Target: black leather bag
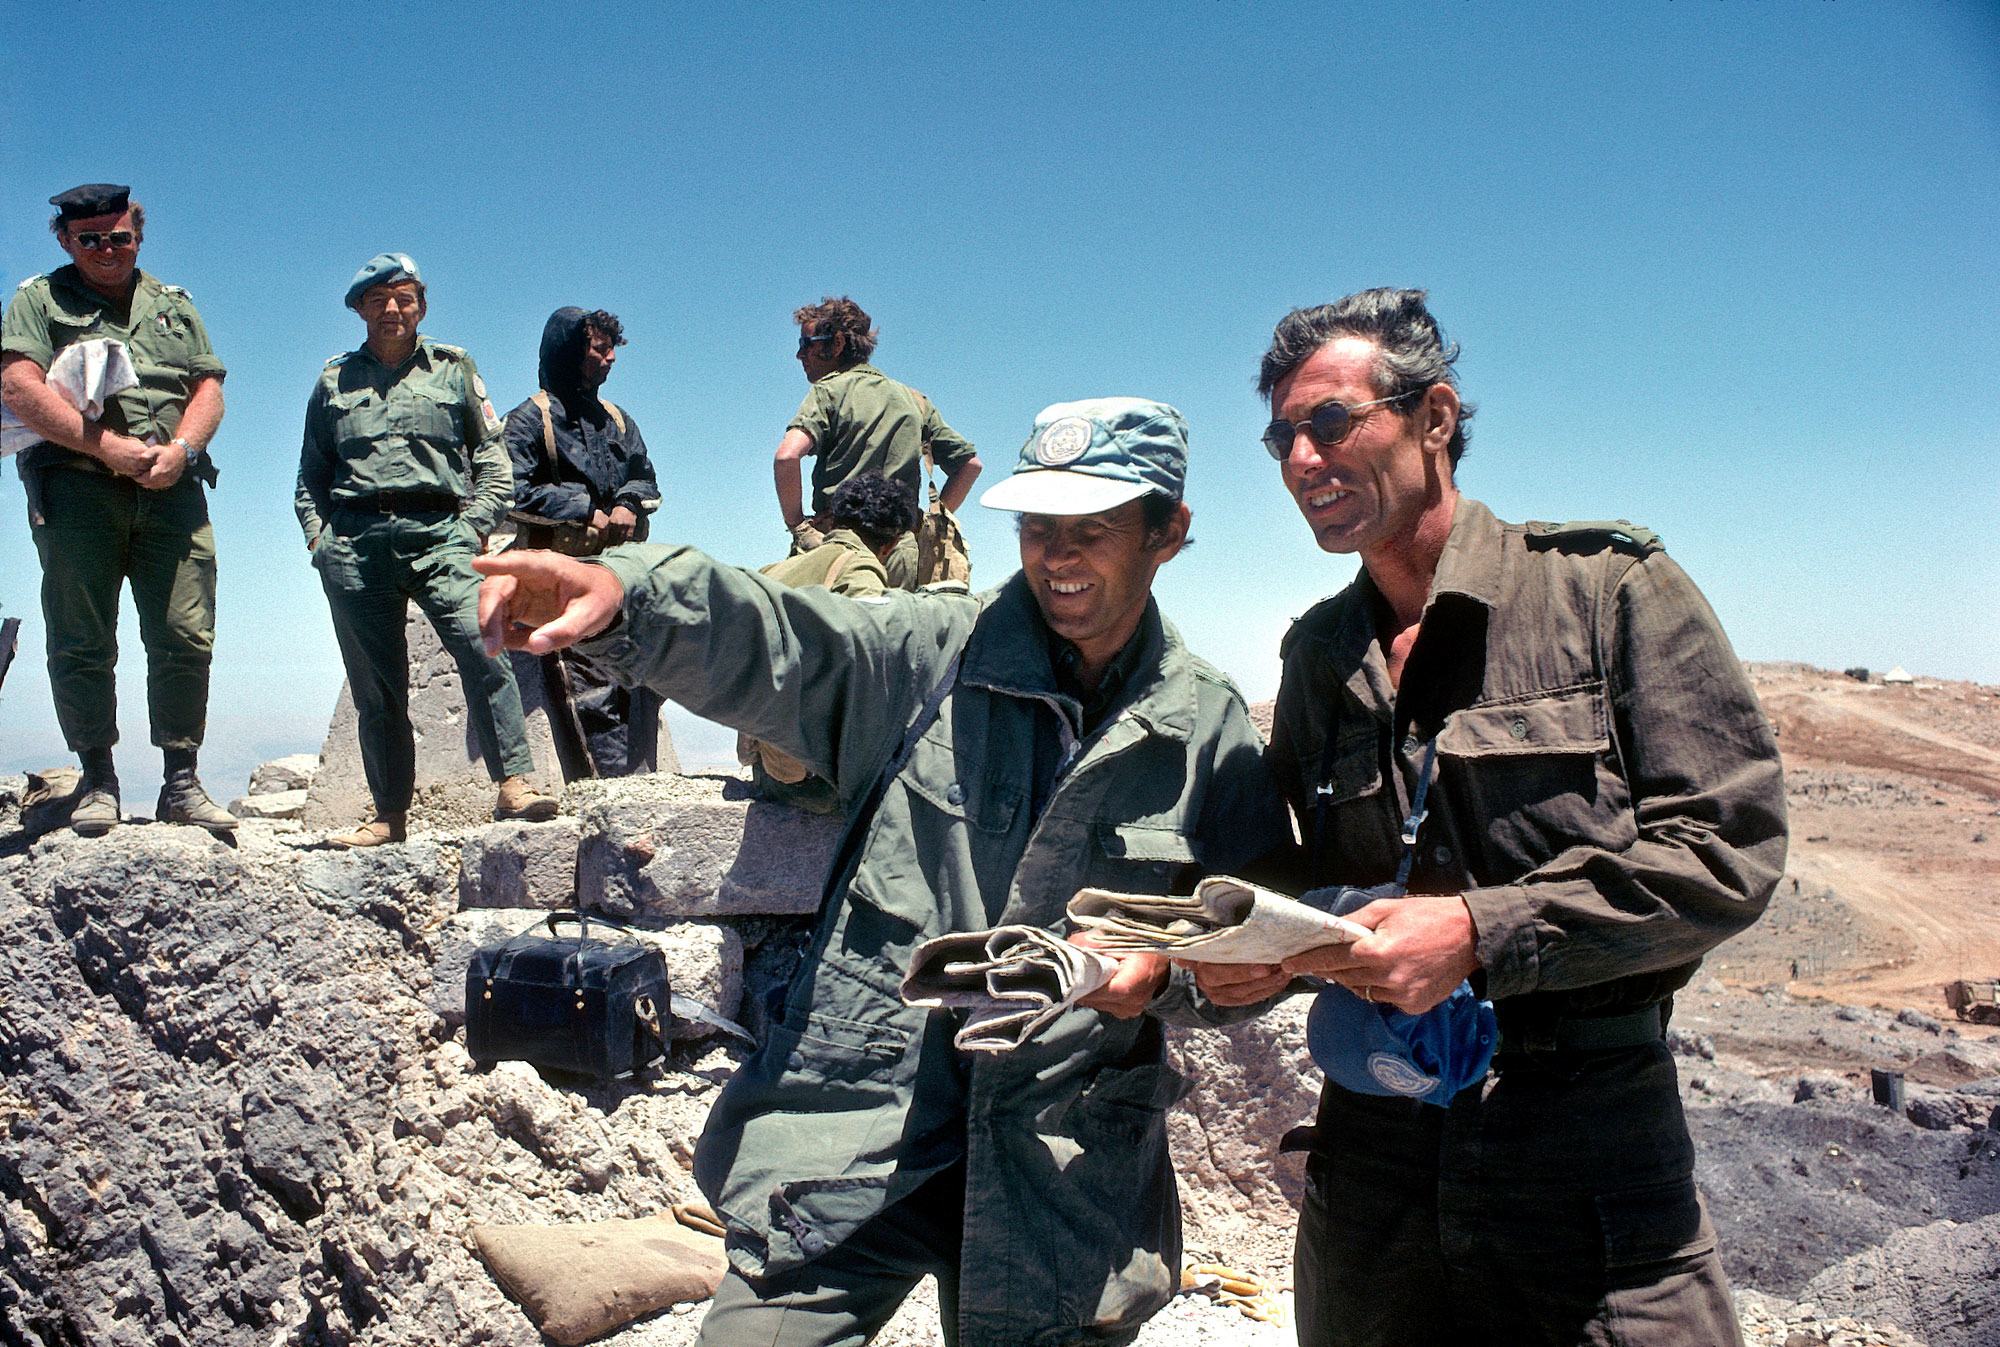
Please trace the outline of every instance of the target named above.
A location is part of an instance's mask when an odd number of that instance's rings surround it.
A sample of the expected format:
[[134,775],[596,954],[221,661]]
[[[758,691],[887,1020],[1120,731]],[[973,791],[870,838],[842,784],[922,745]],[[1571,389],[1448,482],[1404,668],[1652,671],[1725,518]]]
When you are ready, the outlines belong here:
[[[670,991],[664,959],[657,948],[629,936],[608,940],[590,938],[592,924],[622,932],[618,923],[576,912],[556,912],[547,917],[547,935],[534,927],[506,942],[477,948],[468,967],[466,986],[466,1048],[481,1069],[503,1060],[525,1061],[542,1068],[595,1077],[600,1083],[636,1072],[664,1056],[664,1020],[669,1011]],[[560,924],[578,925],[574,938],[558,934]]]

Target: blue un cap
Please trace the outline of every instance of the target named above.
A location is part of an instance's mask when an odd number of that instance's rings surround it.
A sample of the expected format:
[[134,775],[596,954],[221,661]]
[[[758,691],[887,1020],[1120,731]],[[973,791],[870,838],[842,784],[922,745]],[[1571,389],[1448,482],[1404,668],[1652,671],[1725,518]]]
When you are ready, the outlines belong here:
[[382,253],[373,258],[357,272],[346,292],[345,303],[348,308],[358,310],[362,295],[372,287],[406,280],[416,283],[421,292],[423,283],[415,261],[407,253]]
[[1178,502],[1183,494],[1188,444],[1187,426],[1179,410],[1162,403],[1129,397],[1110,397],[1054,404],[1040,412],[1012,475],[983,493],[981,506],[1023,513],[1070,516],[1100,513],[1153,492]]
[[1400,1096],[1445,1107],[1457,1093],[1485,1077],[1498,1042],[1497,1019],[1491,1002],[1478,998],[1468,983],[1462,983],[1443,1003],[1420,1015],[1409,1015],[1384,1004],[1368,1002],[1341,985],[1331,985],[1319,993],[1308,1017],[1307,1037],[1310,1054],[1330,1081],[1362,1094]]

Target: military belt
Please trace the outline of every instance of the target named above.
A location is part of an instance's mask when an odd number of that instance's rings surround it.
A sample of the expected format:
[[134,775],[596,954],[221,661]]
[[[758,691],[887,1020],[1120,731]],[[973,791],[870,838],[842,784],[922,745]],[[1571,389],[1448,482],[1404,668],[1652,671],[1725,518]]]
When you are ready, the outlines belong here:
[[463,502],[455,495],[433,492],[383,492],[370,495],[337,501],[339,508],[390,515],[444,512],[456,514],[462,509]]
[[1511,1014],[1505,1005],[1496,1006],[1500,1029],[1500,1040],[1496,1055],[1511,1055],[1597,1051],[1637,1047],[1663,1039],[1672,1001],[1662,1001],[1625,1014],[1602,1016],[1576,1016],[1546,1017]]

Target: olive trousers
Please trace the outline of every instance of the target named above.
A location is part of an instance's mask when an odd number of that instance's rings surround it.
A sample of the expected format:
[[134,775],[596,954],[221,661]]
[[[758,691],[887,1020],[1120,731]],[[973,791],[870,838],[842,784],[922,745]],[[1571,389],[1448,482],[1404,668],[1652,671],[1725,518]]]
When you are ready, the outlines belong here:
[[1740,1347],[1742,1340],[1711,1227],[1693,1181],[1693,1156],[1668,1047],[1658,1042],[1632,1049],[1500,1056],[1487,1080],[1462,1091],[1447,1109],[1325,1086],[1311,1144],[1295,1261],[1296,1306],[1300,1347],[1455,1347],[1472,1342],[1527,1347]]
[[414,735],[408,712],[407,603],[414,598],[458,667],[469,719],[490,777],[495,781],[534,770],[522,704],[509,660],[486,654],[477,621],[478,576],[470,567],[478,542],[470,527],[448,510],[390,514],[338,509],[312,557],[326,593],[356,713],[365,774],[376,810],[386,815],[407,813],[414,793]]
[[120,589],[129,579],[147,661],[147,693],[152,743],[164,749],[196,749],[203,742],[216,618],[216,553],[203,485],[191,472],[163,491],[148,490],[127,478],[59,466],[40,470],[43,522],[30,524],[43,573],[41,594],[50,681],[59,726],[73,752],[109,748],[118,741],[115,680]]

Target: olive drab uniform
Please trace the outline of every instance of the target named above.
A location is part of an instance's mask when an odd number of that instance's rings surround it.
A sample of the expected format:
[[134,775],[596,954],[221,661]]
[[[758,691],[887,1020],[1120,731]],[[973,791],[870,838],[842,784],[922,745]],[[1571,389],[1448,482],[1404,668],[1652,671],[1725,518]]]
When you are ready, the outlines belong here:
[[[945,423],[928,399],[864,362],[815,380],[787,428],[806,432],[814,440],[809,514],[816,522],[826,517],[834,490],[853,477],[871,471],[910,487],[913,500],[924,500],[925,450],[947,478],[975,455],[975,447]],[[892,587],[915,588],[918,560],[916,536],[912,531],[891,556],[886,567]]]
[[1759,917],[1783,869],[1787,837],[1781,765],[1772,731],[1714,613],[1649,531],[1622,524],[1505,524],[1477,501],[1460,499],[1401,682],[1391,687],[1373,612],[1380,599],[1367,573],[1301,618],[1285,639],[1270,761],[1297,813],[1311,870],[1298,885],[1381,883],[1397,873],[1416,778],[1434,742],[1435,770],[1408,888],[1416,894],[1461,894],[1476,928],[1477,986],[1497,1008],[1501,1040],[1491,1076],[1442,1108],[1325,1085],[1310,1147],[1296,1275],[1301,1339],[1370,1345],[1541,1341],[1560,1323],[1565,1341],[1599,1340],[1584,1327],[1610,1316],[1620,1343],[1739,1342],[1712,1229],[1697,1195],[1663,1011],[1709,950]]
[[408,712],[408,657],[404,626],[408,599],[416,599],[459,668],[471,723],[493,780],[533,771],[519,692],[508,660],[485,653],[476,617],[479,579],[469,562],[512,503],[513,484],[499,422],[472,359],[460,348],[425,338],[398,368],[387,369],[365,346],[328,361],[308,399],[295,506],[328,600],[356,711],[366,776],[378,813],[400,815],[408,809],[414,788],[414,747]]
[[[952,1013],[906,1006],[897,993],[915,946],[937,934],[1022,922],[1056,929],[1081,885],[1163,892],[1205,870],[1235,870],[1290,840],[1289,826],[1241,698],[1225,678],[1190,653],[1149,602],[1117,693],[1093,720],[1058,685],[1048,629],[1022,577],[979,597],[903,594],[854,602],[817,588],[792,589],[685,549],[628,544],[600,558],[626,588],[621,622],[589,644],[618,667],[696,712],[772,743],[830,781],[853,813],[907,741],[903,763],[851,831],[828,884],[815,941],[767,1040],[724,1087],[696,1152],[695,1176],[728,1228],[733,1268],[704,1328],[704,1342],[730,1342],[726,1326],[795,1307],[794,1288],[840,1284],[853,1292],[811,1309],[821,1328],[879,1324],[926,1269],[876,1259],[871,1240],[917,1205],[936,1213],[941,1229],[942,1297],[963,1346],[1127,1342],[1179,1285],[1180,1216],[1164,1117],[1187,1085],[1166,1061],[1160,1022],[1072,1008],[1016,1053],[969,1059],[954,1050]],[[1154,1009],[1188,1009],[1187,981],[1177,980]],[[951,1174],[963,1176],[963,1195],[923,1202]]]
[[[821,546],[760,568],[760,573],[790,587],[820,587],[847,598],[879,597],[891,588],[883,564],[857,532],[842,528],[827,533]],[[751,768],[753,782],[761,797],[817,813],[828,814],[837,811],[838,801],[832,783],[809,772],[803,764],[778,749],[748,735],[738,735],[738,761]]]
[[[147,657],[151,742],[165,749],[195,750],[203,740],[215,627],[216,558],[204,487],[217,477],[205,454],[196,458],[172,488],[150,491],[85,455],[43,441],[21,452],[19,466],[27,490],[30,524],[43,571],[42,597],[51,685],[59,723],[69,746],[78,752],[107,748],[117,742],[115,673],[118,594],[129,578]],[[0,350],[29,357],[46,372],[63,348],[91,338],[116,338],[127,350],[139,383],[107,401],[99,425],[149,443],[166,444],[174,437],[197,381],[226,375],[189,293],[138,270],[129,303],[121,305],[90,288],[70,264],[19,286],[0,325]]]

